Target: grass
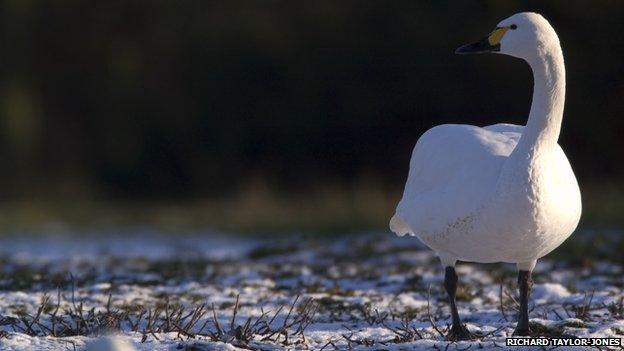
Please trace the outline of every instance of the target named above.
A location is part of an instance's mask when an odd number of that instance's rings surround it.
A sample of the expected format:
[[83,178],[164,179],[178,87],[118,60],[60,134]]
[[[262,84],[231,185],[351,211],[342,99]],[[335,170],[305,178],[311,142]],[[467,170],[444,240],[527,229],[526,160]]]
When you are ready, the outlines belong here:
[[559,326],[555,327],[549,327],[539,323],[532,321],[528,323],[531,330],[534,335],[544,337],[555,338],[566,337],[563,331],[563,327]]
[[63,230],[93,230],[140,227],[166,231],[184,232],[210,229],[214,230],[241,233],[283,233],[290,232],[324,233],[351,232],[385,228],[400,197],[397,189],[388,190],[372,182],[363,181],[349,186],[326,185],[296,193],[284,193],[272,190],[262,185],[247,187],[232,197],[179,201],[119,202],[113,201],[81,200],[74,201],[38,200],[9,201],[0,204],[0,229],[4,232],[35,232]]
[[[330,318],[344,318],[344,314],[348,315],[348,320],[356,321],[361,320],[365,321],[371,326],[380,326],[394,333],[395,337],[385,340],[377,340],[370,338],[360,339],[354,338],[354,332],[342,335],[349,345],[360,345],[369,346],[406,343],[421,339],[429,333],[424,329],[415,328],[411,323],[418,317],[419,311],[410,310],[399,313],[380,312],[371,308],[369,303],[363,305],[341,302],[328,297],[319,299],[301,299],[298,295],[290,305],[284,305],[273,311],[264,311],[258,317],[248,317],[241,321],[237,317],[240,306],[238,295],[234,304],[225,306],[231,309],[231,318],[229,323],[224,324],[218,316],[218,310],[214,304],[201,303],[189,307],[173,302],[167,297],[163,297],[152,306],[134,305],[123,305],[116,308],[113,304],[113,288],[110,289],[106,303],[96,308],[86,308],[77,296],[75,283],[72,279],[68,284],[70,291],[65,291],[59,287],[56,296],[44,294],[34,313],[30,313],[25,306],[15,306],[12,311],[17,317],[0,315],[0,324],[20,333],[38,337],[53,337],[90,336],[106,335],[112,332],[124,333],[133,332],[142,335],[141,343],[152,339],[159,340],[158,335],[164,333],[174,333],[179,341],[188,341],[199,338],[204,340],[217,341],[248,349],[263,349],[255,345],[258,341],[287,347],[306,344],[305,330],[313,323],[318,312],[330,313]],[[203,350],[202,342],[185,344],[185,350]],[[399,326],[391,326],[386,323],[397,318],[401,320]]]
[[[0,231],[5,232],[34,232],[64,230],[93,230],[140,227],[145,227],[157,230],[178,232],[210,229],[238,233],[338,233],[374,230],[387,230],[388,222],[401,196],[402,184],[385,186],[370,177],[350,184],[323,184],[296,192],[284,192],[270,187],[261,182],[255,182],[243,188],[238,194],[225,198],[214,198],[184,201],[117,202],[82,199],[69,201],[56,199],[9,201],[0,204]],[[624,227],[624,184],[607,183],[581,185],[584,206],[581,227],[603,229]]]
[[[73,268],[75,275],[60,276],[57,283],[45,279],[64,265],[45,264],[23,269],[6,257],[3,262],[9,271],[16,268],[14,279],[9,272],[3,279],[8,298],[15,298],[17,291],[38,295],[41,301],[16,303],[1,310],[0,324],[9,335],[20,333],[34,336],[63,337],[76,335],[95,336],[116,331],[145,342],[170,337],[188,350],[211,349],[207,342],[218,341],[249,349],[298,348],[326,343],[326,350],[365,347],[378,350],[391,344],[414,343],[422,339],[437,342],[444,349],[450,318],[446,294],[442,284],[423,277],[441,277],[441,270],[431,253],[395,240],[383,233],[340,238],[333,246],[333,239],[318,242],[292,238],[277,246],[267,243],[228,261],[215,261],[182,255],[154,260],[132,258],[109,260],[106,255]],[[563,300],[542,304],[531,310],[533,319],[531,326],[539,335],[564,337],[592,332],[598,324],[614,323],[624,312],[620,291],[611,284],[619,278],[610,276],[608,267],[597,265],[585,268],[570,264],[559,267],[560,271],[586,288],[592,276],[602,276],[607,280],[594,291],[584,290],[585,299]],[[504,265],[489,266],[471,265],[462,275],[458,299],[464,321],[475,326],[477,339],[472,347],[495,344],[513,331],[517,306],[515,277],[500,273]],[[331,327],[333,336],[319,340],[311,331],[320,327]],[[398,273],[402,278],[380,286],[370,283]],[[122,273],[121,277],[95,276],[94,272]],[[249,272],[234,281],[228,278],[237,272]],[[403,259],[410,269],[395,271]],[[291,279],[299,277],[304,268],[309,272],[304,279]],[[604,300],[604,293],[615,295],[616,299]],[[536,276],[536,283],[552,280]],[[417,300],[418,304],[409,304],[404,298]],[[622,329],[612,325],[614,334]],[[150,281],[142,279],[149,272]],[[501,313],[491,314],[500,307]]]
[[286,254],[293,253],[298,251],[297,247],[293,245],[282,246],[276,245],[278,246],[264,246],[258,247],[254,249],[248,254],[251,259],[260,259],[273,256]]
[[566,240],[563,244],[545,257],[556,261],[565,260],[567,265],[573,265],[579,267],[590,267],[598,261],[609,261],[624,264],[624,255],[621,254],[624,252],[624,240],[622,240],[620,233],[615,233],[612,231],[597,231],[590,234],[586,233],[578,233]]
[[619,228],[624,227],[624,190],[624,183],[605,182],[601,183],[582,184],[581,189],[583,204],[583,215],[581,221],[581,225],[597,228]]
[[[285,306],[280,307],[274,313],[264,312],[258,317],[250,317],[241,323],[236,317],[239,309],[239,300],[238,295],[232,309],[232,317],[230,323],[224,326],[220,323],[214,303],[210,307],[205,303],[190,307],[170,303],[169,299],[165,299],[161,304],[153,307],[135,306],[131,308],[116,308],[111,304],[112,294],[110,292],[107,304],[98,308],[86,309],[81,301],[76,298],[75,285],[72,281],[70,293],[66,294],[59,288],[55,299],[44,294],[34,314],[29,314],[26,308],[16,307],[13,312],[19,317],[0,316],[0,325],[7,326],[13,330],[30,336],[47,337],[92,336],[105,335],[112,332],[137,332],[142,334],[142,343],[151,338],[158,340],[157,334],[166,333],[176,333],[179,340],[193,339],[200,336],[212,341],[219,341],[247,348],[250,342],[255,338],[286,346],[299,344],[305,341],[304,330],[311,324],[319,306],[311,299],[300,300],[297,296],[290,306],[286,306],[288,313],[281,323],[274,322]],[[68,301],[65,296],[71,296]],[[204,318],[211,315],[213,318]]]

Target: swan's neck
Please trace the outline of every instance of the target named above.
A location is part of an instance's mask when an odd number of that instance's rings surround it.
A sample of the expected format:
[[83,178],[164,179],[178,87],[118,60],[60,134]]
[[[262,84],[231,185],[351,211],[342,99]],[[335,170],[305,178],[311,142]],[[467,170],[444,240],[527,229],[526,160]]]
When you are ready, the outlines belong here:
[[535,57],[527,61],[532,68],[534,79],[534,88],[530,113],[526,127],[514,153],[524,156],[534,155],[539,150],[548,149],[556,146],[560,132],[563,114],[565,97],[565,70],[563,56],[558,41]]

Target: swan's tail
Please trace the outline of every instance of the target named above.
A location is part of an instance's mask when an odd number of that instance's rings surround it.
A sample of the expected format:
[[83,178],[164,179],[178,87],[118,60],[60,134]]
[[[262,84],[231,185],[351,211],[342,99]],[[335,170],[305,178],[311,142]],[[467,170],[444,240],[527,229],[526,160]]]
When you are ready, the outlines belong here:
[[389,227],[390,225],[390,230],[399,236],[403,236],[407,234],[412,234],[412,232],[407,223],[397,214],[396,214],[391,218],[390,222]]

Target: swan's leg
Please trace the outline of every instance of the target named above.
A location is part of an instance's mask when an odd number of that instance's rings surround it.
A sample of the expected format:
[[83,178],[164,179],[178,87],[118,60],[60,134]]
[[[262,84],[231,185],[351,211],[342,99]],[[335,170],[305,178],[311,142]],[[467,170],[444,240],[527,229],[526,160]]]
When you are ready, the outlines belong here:
[[455,267],[450,266],[445,267],[445,276],[444,285],[448,294],[452,317],[452,325],[450,330],[447,335],[448,339],[453,341],[458,340],[469,340],[473,339],[473,336],[462,323],[459,316],[456,304],[456,294],[458,277],[455,271]]
[[515,336],[528,336],[532,334],[529,326],[528,303],[533,282],[531,275],[532,270],[535,266],[535,262],[532,262],[527,265],[519,264],[518,282],[520,297],[520,309],[518,315],[518,320],[516,328],[513,334]]
[[519,271],[518,277],[518,281],[520,296],[520,307],[518,315],[518,320],[516,328],[513,335],[518,336],[529,336],[531,332],[529,326],[528,305],[528,301],[532,284],[531,273],[530,271]]

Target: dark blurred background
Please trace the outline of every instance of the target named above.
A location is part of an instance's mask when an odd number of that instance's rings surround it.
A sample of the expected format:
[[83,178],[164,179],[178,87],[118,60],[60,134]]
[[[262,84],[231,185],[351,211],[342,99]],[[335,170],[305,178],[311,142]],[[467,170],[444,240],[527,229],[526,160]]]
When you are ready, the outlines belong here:
[[515,13],[528,10],[542,13],[559,33],[567,65],[567,101],[561,140],[583,188],[586,226],[608,227],[621,224],[624,135],[624,1],[611,1],[255,1],[84,1],[0,0],[0,155],[3,167],[0,173],[1,224],[9,229],[45,225],[164,225],[174,228],[206,227],[239,231],[268,230],[347,230],[385,227],[406,179],[410,153],[421,132],[440,123],[491,124],[501,122],[524,124],[530,107],[532,80],[529,66],[517,59],[495,55],[465,57],[452,54],[457,46],[486,35],[499,21]]

